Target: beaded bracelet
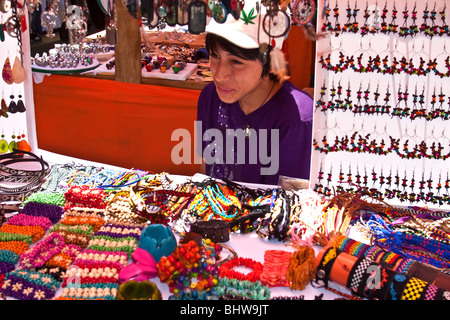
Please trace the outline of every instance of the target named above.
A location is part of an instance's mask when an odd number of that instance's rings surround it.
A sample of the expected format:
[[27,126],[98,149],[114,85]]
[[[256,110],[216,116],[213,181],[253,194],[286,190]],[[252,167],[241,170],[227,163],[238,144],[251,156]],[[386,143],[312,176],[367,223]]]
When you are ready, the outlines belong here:
[[12,225],[8,223],[4,223],[0,228],[0,232],[13,233],[23,234],[31,236],[33,242],[36,242],[42,238],[45,234],[46,230],[40,226],[36,226],[30,225],[20,226]]
[[[220,265],[219,270],[220,276],[232,279],[236,279],[240,281],[249,281],[251,282],[260,281],[261,277],[261,274],[263,270],[263,264],[250,258],[236,257],[227,262]],[[232,269],[239,266],[243,266],[252,270],[254,270],[250,272],[245,274]]]
[[68,189],[65,193],[66,202],[64,208],[69,209],[73,207],[86,207],[91,208],[106,209],[106,191],[99,189],[93,189],[85,185],[80,186],[73,186]]
[[33,244],[33,240],[31,236],[29,235],[17,233],[1,232],[0,233],[0,242],[5,241],[23,241],[29,244]]
[[72,225],[66,225],[61,223],[57,223],[51,228],[50,232],[67,231],[69,232],[80,233],[87,235],[92,235],[94,234],[94,230],[93,226],[88,224]]
[[8,296],[22,300],[47,300],[52,299],[55,295],[56,291],[59,287],[59,282],[49,275],[43,274],[37,271],[20,269],[7,273],[5,276],[4,282],[0,291]]
[[217,286],[213,288],[213,293],[218,296],[230,295],[240,296],[254,300],[268,300],[270,297],[271,291],[268,286],[263,285],[260,281],[250,282],[252,281],[240,281],[236,279],[232,279],[221,277],[219,281]]
[[105,216],[105,210],[103,209],[94,208],[78,207],[71,207],[70,209],[66,209],[65,212],[66,215],[75,217],[78,216],[89,216],[94,217],[101,218]]
[[24,201],[24,205],[25,204],[29,202],[35,202],[47,204],[56,205],[61,207],[64,206],[65,200],[66,202],[64,195],[60,193],[52,192],[36,192],[32,194]]
[[128,263],[128,257],[126,253],[125,252],[101,251],[94,250],[90,249],[85,249],[79,254],[74,262],[74,264],[76,264],[84,260],[101,261],[115,262],[119,262],[122,266],[126,266]]
[[54,205],[35,202],[27,202],[24,206],[20,212],[28,215],[37,216],[43,216],[49,218],[52,223],[54,224],[59,221],[64,213],[64,209],[58,206]]
[[48,260],[61,251],[65,244],[63,236],[56,233],[51,233],[51,234],[31,248],[25,252],[20,256],[20,266],[26,269],[40,267],[44,265]]
[[65,230],[60,230],[56,231],[52,231],[51,234],[58,234],[62,236],[66,244],[72,244],[84,248],[88,245],[91,238],[91,236],[86,234],[78,233]]
[[79,225],[88,224],[92,226],[95,232],[97,232],[100,227],[105,223],[105,220],[101,218],[87,216],[75,217],[69,216],[65,216],[61,219],[60,223],[64,225]]
[[10,263],[15,264],[19,261],[19,256],[21,256],[17,254],[12,251],[2,249],[4,250],[0,250],[0,262],[6,262]]
[[64,288],[61,296],[56,298],[55,300],[69,300],[73,299],[80,300],[115,300],[118,292],[119,285],[111,283],[107,283],[102,287],[95,287],[73,288]]
[[0,241],[0,250],[6,250],[11,251],[19,255],[21,254],[29,248],[29,244],[27,242],[23,241]]
[[31,225],[40,226],[45,230],[49,229],[53,224],[49,218],[41,216],[33,216],[21,213],[18,214],[13,216],[7,222],[12,225],[22,226]]

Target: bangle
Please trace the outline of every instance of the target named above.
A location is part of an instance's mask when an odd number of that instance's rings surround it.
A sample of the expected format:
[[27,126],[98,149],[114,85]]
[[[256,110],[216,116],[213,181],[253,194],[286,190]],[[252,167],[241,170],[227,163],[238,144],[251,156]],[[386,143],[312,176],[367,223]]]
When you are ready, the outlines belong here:
[[304,290],[306,286],[314,277],[315,270],[314,266],[315,260],[315,253],[313,248],[309,246],[304,246],[297,251],[293,253],[289,260],[289,264],[286,276],[289,286],[291,290]]
[[[261,278],[261,274],[263,270],[263,264],[252,259],[239,257],[236,257],[229,261],[220,265],[219,270],[220,276],[228,278],[236,279],[240,281],[244,281],[244,280],[252,282],[259,281]],[[233,267],[243,266],[247,268],[252,269],[252,271],[246,274],[233,270]]]
[[148,281],[142,281],[138,282],[133,280],[127,282],[120,285],[118,289],[116,300],[162,300],[162,295],[160,291],[156,285],[152,282]]

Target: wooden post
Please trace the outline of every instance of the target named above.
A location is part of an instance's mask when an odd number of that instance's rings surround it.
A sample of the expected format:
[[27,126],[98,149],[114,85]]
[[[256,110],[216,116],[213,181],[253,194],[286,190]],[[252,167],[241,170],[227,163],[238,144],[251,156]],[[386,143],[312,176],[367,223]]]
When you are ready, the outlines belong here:
[[117,17],[118,39],[115,48],[115,80],[117,81],[131,83],[141,83],[141,38],[138,21],[133,17],[131,15],[121,0],[114,0],[115,4]]

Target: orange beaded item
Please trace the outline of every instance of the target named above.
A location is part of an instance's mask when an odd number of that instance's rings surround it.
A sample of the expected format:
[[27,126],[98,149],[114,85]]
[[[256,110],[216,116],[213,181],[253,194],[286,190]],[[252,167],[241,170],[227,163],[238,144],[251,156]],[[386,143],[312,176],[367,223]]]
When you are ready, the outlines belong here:
[[28,243],[23,241],[4,241],[0,242],[0,250],[8,250],[13,252],[19,255],[26,251],[29,247]]
[[304,246],[295,252],[291,255],[287,275],[287,279],[291,290],[304,290],[309,282],[314,278],[315,270],[314,266],[315,260],[315,253],[312,247],[308,246]]
[[103,218],[86,216],[80,216],[82,217],[76,216],[77,217],[71,216],[64,216],[60,222],[60,224],[67,225],[76,225],[87,224],[91,225],[94,229],[94,232],[97,232],[100,227],[106,222]]
[[39,226],[20,226],[12,225],[8,223],[6,223],[0,227],[0,232],[17,233],[28,235],[32,236],[32,242],[36,242],[42,238],[45,234],[46,230],[43,227]]
[[58,267],[66,269],[71,265],[73,261],[72,257],[71,257],[67,254],[60,252],[52,257],[49,261],[47,261],[45,265],[48,267]]

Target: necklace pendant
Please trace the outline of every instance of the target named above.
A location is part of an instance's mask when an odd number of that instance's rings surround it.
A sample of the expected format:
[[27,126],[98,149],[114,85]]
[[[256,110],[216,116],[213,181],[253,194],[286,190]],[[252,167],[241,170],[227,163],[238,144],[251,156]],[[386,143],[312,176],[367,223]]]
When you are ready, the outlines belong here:
[[246,138],[249,138],[251,132],[250,130],[250,126],[248,125],[247,124],[244,130],[244,133]]

